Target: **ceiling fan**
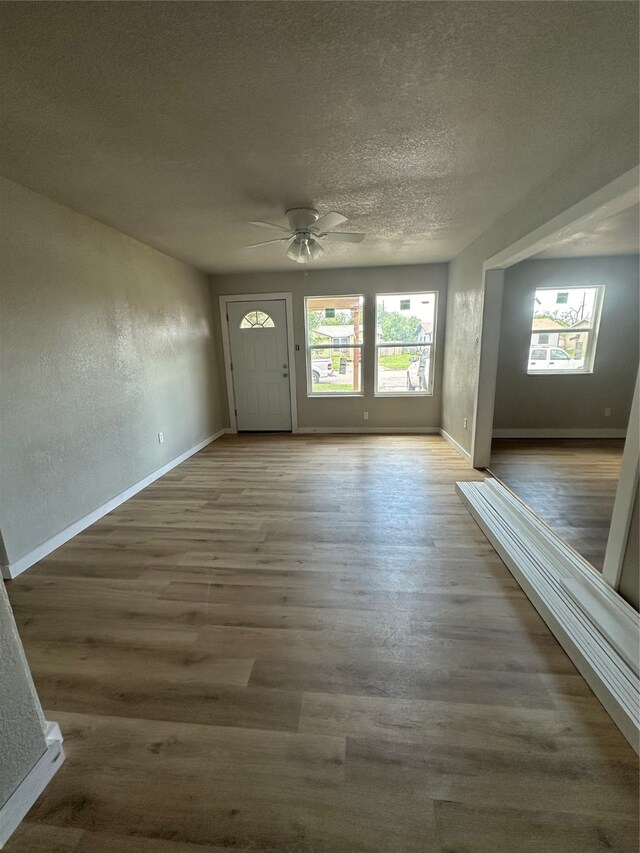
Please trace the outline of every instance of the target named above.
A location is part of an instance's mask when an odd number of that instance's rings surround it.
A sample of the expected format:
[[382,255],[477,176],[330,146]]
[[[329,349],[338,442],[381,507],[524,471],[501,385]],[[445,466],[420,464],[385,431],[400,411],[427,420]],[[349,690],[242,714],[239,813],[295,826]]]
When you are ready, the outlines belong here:
[[278,243],[288,243],[286,255],[298,263],[304,264],[321,256],[325,252],[321,242],[341,242],[358,243],[365,239],[365,234],[350,232],[339,232],[330,230],[348,220],[346,216],[336,212],[330,212],[320,217],[317,210],[305,208],[294,208],[285,212],[289,222],[289,228],[267,222],[254,221],[250,224],[270,228],[287,234],[285,236],[249,245],[245,248],[253,248]]

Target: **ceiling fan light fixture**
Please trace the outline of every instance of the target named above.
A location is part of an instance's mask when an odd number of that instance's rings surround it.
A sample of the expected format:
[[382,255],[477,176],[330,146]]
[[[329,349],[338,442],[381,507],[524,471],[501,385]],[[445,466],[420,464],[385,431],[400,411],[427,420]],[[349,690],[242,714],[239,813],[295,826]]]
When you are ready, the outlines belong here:
[[306,263],[308,259],[307,241],[300,238],[296,237],[291,243],[287,251],[287,256],[298,263]]
[[324,254],[324,250],[320,244],[316,239],[312,238],[309,241],[309,249],[311,256],[314,260],[318,258],[323,254]]

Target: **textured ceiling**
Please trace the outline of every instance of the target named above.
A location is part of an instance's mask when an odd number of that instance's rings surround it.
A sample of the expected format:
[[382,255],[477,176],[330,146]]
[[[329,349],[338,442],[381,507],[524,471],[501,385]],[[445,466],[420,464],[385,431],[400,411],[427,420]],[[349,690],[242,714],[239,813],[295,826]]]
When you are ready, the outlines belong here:
[[565,258],[639,253],[640,247],[640,229],[639,206],[635,205],[612,216],[593,222],[572,234],[567,234],[561,241],[535,256],[537,258]]
[[294,268],[279,246],[245,251],[242,246],[268,236],[247,221],[254,219],[282,221],[285,208],[302,205],[343,212],[350,220],[344,228],[368,233],[362,245],[330,246],[321,265],[338,266],[449,260],[620,113],[637,103],[637,6],[626,2],[395,2],[153,2],[0,3],[2,123],[0,169],[8,177],[209,271]]

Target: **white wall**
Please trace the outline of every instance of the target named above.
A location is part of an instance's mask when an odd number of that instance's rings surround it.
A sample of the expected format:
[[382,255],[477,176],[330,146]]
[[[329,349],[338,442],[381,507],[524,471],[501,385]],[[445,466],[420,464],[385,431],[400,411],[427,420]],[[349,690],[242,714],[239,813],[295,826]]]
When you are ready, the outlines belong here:
[[[310,270],[306,276],[302,270],[256,274],[212,275],[212,287],[218,302],[218,295],[245,294],[272,292],[293,292],[294,342],[301,347],[296,354],[297,403],[299,427],[404,428],[436,427],[440,426],[445,332],[447,264],[324,270]],[[435,353],[434,392],[432,396],[405,396],[389,398],[374,397],[375,335],[375,294],[379,293],[437,291],[439,295]],[[304,296],[363,294],[365,298],[364,313],[365,337],[363,352],[363,397],[308,398],[306,383],[304,309]],[[367,422],[362,418],[365,411],[370,414]]]
[[[470,245],[450,264],[444,372],[443,407],[443,428],[468,451],[470,451],[478,371],[479,341],[482,313],[482,268],[483,262],[616,178],[638,165],[638,106],[634,98],[619,119],[606,127],[597,135],[585,140],[576,140],[576,149],[572,158],[527,196],[511,211]],[[463,419],[468,418],[468,430],[463,428]]]
[[[169,461],[220,429],[222,422],[209,284],[205,275],[110,228],[2,178],[0,327],[2,379],[1,383],[0,526],[9,562],[13,562]],[[164,432],[165,444],[158,444],[159,431]]]
[[[495,429],[627,429],[637,370],[640,333],[638,255],[584,258],[529,260],[509,268],[505,274],[494,420]],[[606,285],[593,373],[572,375],[527,375],[531,323],[535,292],[538,287],[566,287],[573,286]],[[612,409],[609,418],[603,413],[606,408]]]

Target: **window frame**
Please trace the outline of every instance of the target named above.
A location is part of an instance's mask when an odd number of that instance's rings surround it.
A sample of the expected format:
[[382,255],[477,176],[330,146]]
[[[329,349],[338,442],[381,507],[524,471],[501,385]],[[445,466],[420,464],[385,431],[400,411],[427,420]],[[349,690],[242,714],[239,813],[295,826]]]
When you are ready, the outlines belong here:
[[[350,293],[346,294],[328,294],[304,295],[305,355],[305,365],[307,384],[307,398],[329,398],[338,399],[348,397],[364,397],[364,348],[366,328],[364,319],[365,311],[365,294]],[[308,313],[308,302],[317,299],[347,299],[352,298],[361,300],[361,314],[362,336],[360,343],[344,345],[325,344],[315,345],[311,344],[309,332]],[[325,350],[332,351],[340,348],[347,349],[360,349],[360,391],[337,391],[319,392],[313,390],[312,371],[312,350]]]
[[[374,374],[374,397],[410,399],[417,397],[433,397],[435,389],[435,359],[437,339],[438,311],[439,301],[439,290],[429,291],[391,292],[374,293],[375,305],[375,324],[374,357],[375,361]],[[378,353],[379,348],[393,346],[395,344],[388,342],[378,342],[377,338],[378,322],[378,301],[380,297],[388,297],[409,298],[413,296],[426,296],[434,296],[434,305],[432,339],[430,344],[408,343],[398,342],[398,346],[417,347],[430,345],[430,362],[429,391],[414,390],[410,392],[406,390],[401,392],[395,391],[378,391],[378,366],[379,362]]]
[[[529,336],[527,351],[526,376],[569,376],[590,375],[594,373],[595,360],[599,330],[606,287],[606,284],[570,285],[536,287],[534,291],[534,306],[531,316],[531,324],[533,323],[535,308],[535,294],[544,290],[563,292],[573,290],[595,290],[596,294],[591,325],[577,331],[588,335],[588,351],[582,368],[564,368],[540,370],[530,370],[531,353],[532,347],[531,340],[532,334],[558,334],[559,329],[550,327],[533,330],[531,325],[528,332]],[[561,349],[561,347],[544,344],[550,349]],[[533,345],[534,349],[539,345]]]

